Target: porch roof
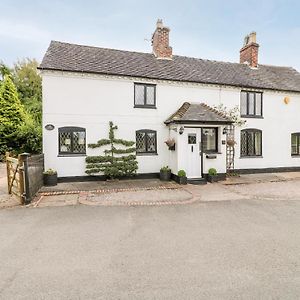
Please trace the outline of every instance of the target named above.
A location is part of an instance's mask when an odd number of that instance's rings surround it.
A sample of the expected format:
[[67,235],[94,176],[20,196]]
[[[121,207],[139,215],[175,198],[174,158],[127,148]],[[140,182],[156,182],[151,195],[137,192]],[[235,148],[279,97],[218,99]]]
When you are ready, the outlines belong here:
[[184,102],[182,106],[173,114],[165,121],[165,124],[176,123],[185,123],[189,124],[193,123],[220,124],[231,124],[234,122],[226,116],[221,112],[209,106],[204,103],[194,103]]

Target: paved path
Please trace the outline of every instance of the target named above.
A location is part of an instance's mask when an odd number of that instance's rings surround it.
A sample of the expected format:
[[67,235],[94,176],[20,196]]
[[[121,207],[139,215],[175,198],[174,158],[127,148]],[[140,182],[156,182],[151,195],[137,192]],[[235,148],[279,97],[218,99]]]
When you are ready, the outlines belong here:
[[251,200],[243,199],[238,201],[226,201],[196,202],[190,205],[168,206],[119,207],[83,206],[50,207],[37,209],[19,208],[0,211],[0,299],[206,299],[300,299],[300,201],[290,200]]

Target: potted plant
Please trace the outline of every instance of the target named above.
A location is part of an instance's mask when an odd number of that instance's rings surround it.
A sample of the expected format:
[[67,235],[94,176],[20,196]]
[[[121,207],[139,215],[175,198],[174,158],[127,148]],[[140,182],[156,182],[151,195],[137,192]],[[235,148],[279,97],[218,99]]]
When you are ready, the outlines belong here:
[[207,180],[212,183],[213,182],[214,182],[218,181],[217,170],[214,168],[210,168],[208,171],[208,173]]
[[166,141],[165,142],[167,145],[169,149],[169,150],[173,150],[174,152],[175,148],[175,139],[173,138],[171,139],[169,139]]
[[231,147],[234,147],[236,143],[234,139],[231,138],[227,140],[227,145]]
[[47,186],[53,186],[57,185],[57,171],[56,171],[52,169],[48,169],[47,171],[43,172],[43,177],[44,185]]
[[161,168],[160,171],[160,180],[165,181],[169,181],[171,178],[171,169],[167,166],[165,166]]
[[178,177],[178,183],[182,185],[186,185],[187,184],[187,180],[186,173],[184,170],[179,170],[177,175]]

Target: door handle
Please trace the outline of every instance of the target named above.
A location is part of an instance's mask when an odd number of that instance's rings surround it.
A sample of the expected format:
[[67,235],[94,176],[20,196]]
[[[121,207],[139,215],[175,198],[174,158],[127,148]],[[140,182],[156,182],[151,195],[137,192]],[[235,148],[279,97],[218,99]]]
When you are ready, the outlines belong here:
[[193,152],[193,146],[191,146],[191,152]]

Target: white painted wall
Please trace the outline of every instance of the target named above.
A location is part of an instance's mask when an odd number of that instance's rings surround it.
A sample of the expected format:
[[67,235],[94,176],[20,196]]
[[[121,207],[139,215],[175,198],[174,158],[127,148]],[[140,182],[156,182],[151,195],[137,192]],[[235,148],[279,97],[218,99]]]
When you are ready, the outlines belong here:
[[[58,157],[58,128],[65,126],[77,126],[86,128],[87,143],[93,143],[102,138],[107,137],[108,131],[108,122],[112,121],[119,126],[116,136],[124,139],[135,140],[135,131],[139,129],[151,129],[157,131],[158,149],[158,155],[148,156],[138,156],[139,168],[139,173],[147,173],[158,172],[161,166],[168,165],[174,170],[178,171],[178,163],[173,157],[180,155],[180,145],[176,146],[176,151],[169,151],[164,141],[170,136],[177,138],[178,134],[170,130],[164,125],[164,121],[181,106],[183,102],[203,102],[211,106],[223,103],[230,108],[240,104],[240,89],[227,87],[207,86],[198,84],[194,84],[151,81],[146,82],[157,84],[156,95],[157,109],[150,109],[134,108],[134,82],[141,82],[145,80],[115,77],[106,77],[95,75],[43,71],[43,124],[53,124],[56,128],[52,131],[43,130],[43,147],[45,155],[45,167],[57,169],[59,176],[80,176],[85,175],[85,157]],[[251,168],[282,167],[300,166],[300,158],[291,157],[290,142],[290,136],[292,132],[300,132],[300,124],[298,114],[300,110],[300,94],[280,93],[265,91],[263,98],[263,119],[248,119],[244,128],[255,128],[263,130],[263,158],[240,158],[240,133],[238,128],[236,134],[237,145],[235,166],[240,169]],[[216,160],[205,160],[204,165],[205,170],[215,166],[219,173],[225,171],[225,146],[221,145],[221,153]],[[87,155],[96,155],[98,150],[87,149]],[[289,96],[292,101],[287,106],[283,101],[285,96]]]

